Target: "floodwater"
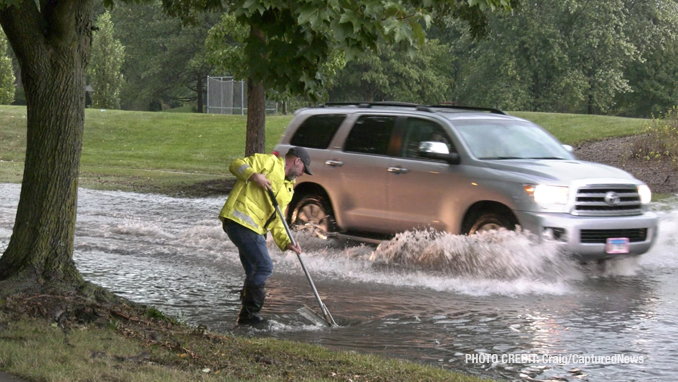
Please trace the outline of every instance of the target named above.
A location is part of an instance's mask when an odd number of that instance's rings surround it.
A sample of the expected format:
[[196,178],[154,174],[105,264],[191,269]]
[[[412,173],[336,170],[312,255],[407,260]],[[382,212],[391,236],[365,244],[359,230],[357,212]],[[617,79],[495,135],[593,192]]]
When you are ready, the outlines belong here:
[[[239,306],[238,293],[244,277],[234,247],[222,231],[217,216],[225,198],[181,199],[153,195],[80,189],[74,259],[84,277],[136,302],[152,305],[193,325],[203,324],[215,332],[288,339],[323,345],[330,348],[386,355],[501,380],[665,381],[678,379],[678,368],[674,365],[678,339],[678,277],[677,238],[678,209],[675,204],[654,205],[661,215],[659,241],[652,251],[636,259],[619,260],[600,266],[585,266],[561,257],[550,244],[535,245],[526,234],[507,232],[470,238],[424,232],[407,233],[378,247],[327,242],[298,233],[297,238],[304,251],[303,258],[324,301],[340,327],[331,329],[313,325],[296,312],[302,305],[318,306],[294,253],[282,253],[270,242],[275,270],[267,285],[268,297],[263,313],[273,323],[260,331],[233,327]],[[0,183],[0,252],[6,248],[13,226],[21,186]]]

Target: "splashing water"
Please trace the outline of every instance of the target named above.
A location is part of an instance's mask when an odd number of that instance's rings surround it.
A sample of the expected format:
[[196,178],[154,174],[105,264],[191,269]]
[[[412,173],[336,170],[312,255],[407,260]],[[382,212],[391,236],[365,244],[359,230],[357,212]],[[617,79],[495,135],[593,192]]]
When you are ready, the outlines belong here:
[[[575,260],[563,254],[553,242],[538,242],[535,236],[525,232],[501,230],[469,236],[451,234],[429,230],[403,232],[395,236],[392,240],[383,242],[377,247],[366,245],[348,246],[344,243],[322,240],[302,232],[294,233],[303,250],[303,261],[312,274],[334,279],[340,278],[349,282],[361,282],[439,290],[472,295],[557,294],[568,293],[571,281],[584,279],[583,267]],[[298,272],[296,257],[290,252],[280,258],[273,255],[277,270],[284,272]],[[277,250],[274,243],[269,238],[269,246],[273,254]]]
[[557,250],[556,243],[536,243],[536,238],[528,233],[504,230],[485,232],[470,236],[456,235],[428,230],[422,231],[410,231],[399,234],[392,240],[381,244],[370,256],[370,260],[390,264],[397,264],[429,271],[441,271],[450,276],[501,279],[534,278],[532,279],[558,278],[572,270],[574,263]]

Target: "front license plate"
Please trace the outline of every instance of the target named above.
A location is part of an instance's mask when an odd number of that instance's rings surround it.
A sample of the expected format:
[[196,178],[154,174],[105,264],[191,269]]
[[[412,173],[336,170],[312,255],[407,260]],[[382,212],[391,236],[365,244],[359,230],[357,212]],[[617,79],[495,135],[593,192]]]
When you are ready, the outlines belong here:
[[611,254],[622,254],[629,253],[629,238],[608,238],[606,244],[606,253]]

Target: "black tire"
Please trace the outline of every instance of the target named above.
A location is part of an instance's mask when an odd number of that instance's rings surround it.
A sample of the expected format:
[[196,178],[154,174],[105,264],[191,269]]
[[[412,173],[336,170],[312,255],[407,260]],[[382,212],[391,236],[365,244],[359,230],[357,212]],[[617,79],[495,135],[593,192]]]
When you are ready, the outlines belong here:
[[336,231],[335,221],[331,207],[328,201],[320,195],[313,194],[309,194],[301,197],[297,203],[295,203],[290,216],[290,224],[294,229],[299,231],[308,230],[314,235],[324,239],[328,238],[328,233]]
[[495,230],[499,230],[503,228],[509,230],[515,230],[516,223],[514,217],[494,212],[481,212],[483,213],[476,214],[467,221],[463,230],[464,234],[471,235],[480,232]]

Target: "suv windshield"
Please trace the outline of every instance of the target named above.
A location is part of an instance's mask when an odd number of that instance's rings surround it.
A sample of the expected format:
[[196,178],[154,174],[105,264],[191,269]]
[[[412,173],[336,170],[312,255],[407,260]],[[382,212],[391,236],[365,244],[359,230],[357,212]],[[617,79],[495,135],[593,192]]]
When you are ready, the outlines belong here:
[[573,159],[572,155],[557,141],[536,125],[527,122],[509,121],[455,121],[454,125],[470,150],[475,157],[482,160],[503,159]]

